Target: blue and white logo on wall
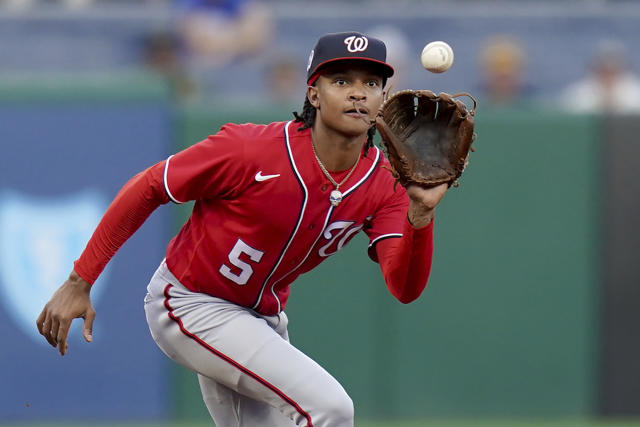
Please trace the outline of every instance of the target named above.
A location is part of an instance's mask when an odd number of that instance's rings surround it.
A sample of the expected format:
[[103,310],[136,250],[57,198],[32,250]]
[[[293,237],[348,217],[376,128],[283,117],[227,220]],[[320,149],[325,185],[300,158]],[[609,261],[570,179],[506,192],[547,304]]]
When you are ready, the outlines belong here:
[[[92,234],[107,206],[106,198],[96,191],[85,191],[71,195],[56,197],[36,197],[13,191],[2,191],[0,195],[0,289],[2,304],[19,329],[42,344],[47,344],[37,332],[35,322],[42,309],[53,293],[67,278],[73,266],[73,261],[78,258]],[[98,283],[92,290],[92,299],[95,303],[103,286]],[[77,339],[81,335],[76,332],[70,335],[70,340]],[[72,329],[79,328],[81,321],[73,321]],[[104,281],[106,270],[98,281]]]

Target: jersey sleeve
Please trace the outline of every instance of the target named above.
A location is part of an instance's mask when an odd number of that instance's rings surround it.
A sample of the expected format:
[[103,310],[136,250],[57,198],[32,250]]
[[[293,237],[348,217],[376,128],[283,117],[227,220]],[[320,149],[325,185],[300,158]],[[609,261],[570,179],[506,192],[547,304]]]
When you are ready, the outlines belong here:
[[368,253],[371,259],[379,263],[387,287],[394,297],[404,303],[408,303],[419,297],[425,288],[430,274],[433,250],[433,221],[428,225],[419,229],[414,228],[408,220],[409,197],[404,188],[399,185],[393,189],[394,185],[392,181],[388,186],[381,187],[388,188],[389,194],[368,224],[364,229],[370,240]]
[[431,269],[433,253],[433,221],[427,226],[417,229],[410,225],[407,219],[404,223],[402,237],[382,240],[376,245],[375,250],[387,287],[394,297],[403,303],[408,303],[418,298],[426,287]]
[[217,197],[222,198],[233,197],[238,185],[242,180],[246,169],[244,148],[245,138],[242,132],[242,126],[227,124],[216,134],[210,136],[206,139],[170,157],[166,161],[163,177],[164,187],[168,197],[175,203],[181,203],[194,200]]
[[123,186],[110,205],[101,220],[80,257],[74,264],[74,271],[90,284],[94,283],[109,261],[126,241],[145,221],[157,207],[169,201],[162,184],[162,173],[165,162],[160,162],[135,176]]
[[407,213],[409,205],[409,198],[404,188],[398,185],[387,198],[382,207],[378,210],[365,227],[364,231],[369,238],[369,255],[374,261],[378,262],[375,247],[378,242],[390,238],[397,238],[402,236],[404,225],[407,221]]

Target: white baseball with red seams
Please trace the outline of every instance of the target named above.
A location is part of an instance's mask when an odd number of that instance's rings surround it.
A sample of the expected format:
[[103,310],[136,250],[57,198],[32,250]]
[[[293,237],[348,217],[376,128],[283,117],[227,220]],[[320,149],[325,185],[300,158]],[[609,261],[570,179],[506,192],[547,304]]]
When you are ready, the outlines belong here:
[[429,71],[436,73],[441,73],[447,70],[452,66],[454,59],[454,55],[453,50],[450,45],[443,41],[434,41],[427,44],[423,49],[421,56],[421,63],[423,67]]

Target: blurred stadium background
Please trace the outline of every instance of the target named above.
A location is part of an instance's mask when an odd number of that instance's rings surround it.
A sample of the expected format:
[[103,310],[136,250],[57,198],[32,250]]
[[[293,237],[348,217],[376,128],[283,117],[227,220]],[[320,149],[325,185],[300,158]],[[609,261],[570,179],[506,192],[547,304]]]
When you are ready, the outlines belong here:
[[[69,354],[62,359],[36,335],[34,322],[43,304],[64,279],[110,200],[130,175],[207,136],[228,121],[265,123],[289,118],[302,104],[305,88],[303,77],[310,49],[320,34],[351,29],[377,35],[388,42],[390,61],[398,68],[392,89],[419,88],[450,92],[469,91],[479,98],[476,150],[460,187],[449,192],[438,212],[434,266],[428,289],[419,301],[404,307],[387,294],[377,266],[366,259],[366,242],[360,238],[294,285],[288,308],[292,342],[336,375],[354,399],[359,427],[458,426],[640,426],[640,265],[640,183],[638,170],[640,122],[640,3],[633,1],[578,0],[552,1],[245,1],[5,0],[0,3],[0,325],[3,342],[0,351],[0,426],[151,426],[192,427],[210,425],[194,376],[169,362],[149,337],[142,306],[146,283],[162,257],[166,243],[185,218],[188,208],[161,207],[119,252],[93,290],[97,314],[92,345],[83,344],[73,328]],[[417,60],[424,44],[433,40],[449,41],[456,53],[453,69],[440,75],[428,74]]]

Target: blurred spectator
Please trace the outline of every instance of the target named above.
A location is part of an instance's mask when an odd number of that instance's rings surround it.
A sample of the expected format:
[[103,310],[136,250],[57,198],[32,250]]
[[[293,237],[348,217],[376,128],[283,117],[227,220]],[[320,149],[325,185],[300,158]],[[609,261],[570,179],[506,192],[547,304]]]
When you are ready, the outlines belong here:
[[533,94],[533,88],[525,82],[525,54],[524,49],[520,43],[509,35],[499,35],[486,40],[479,56],[482,79],[480,97],[484,105],[496,107],[506,107],[521,106],[530,101]]
[[568,86],[562,93],[561,103],[568,111],[583,113],[623,113],[640,112],[640,79],[631,71],[627,53],[620,41],[608,40],[599,43],[589,65],[588,75],[582,79]]
[[32,7],[37,7],[50,4],[60,5],[72,9],[79,9],[91,6],[94,2],[94,0],[49,0],[45,1],[41,0],[0,0],[0,5],[7,7],[10,9],[24,9]]
[[225,65],[239,57],[258,53],[271,41],[274,29],[273,18],[267,7],[262,3],[256,0],[174,0],[179,12],[178,29],[188,49],[209,66],[220,67]]
[[293,55],[279,54],[269,63],[266,75],[266,87],[268,91],[267,95],[270,102],[277,104],[296,106],[300,103],[306,88],[304,70],[304,64],[300,63]]
[[143,59],[146,69],[164,79],[168,85],[172,96],[176,100],[182,102],[192,99],[196,94],[196,85],[189,77],[183,66],[180,55],[179,42],[172,34],[164,32],[158,32],[149,35],[145,40],[144,46]]
[[67,7],[71,9],[79,9],[91,6],[94,3],[93,0],[62,0],[62,4]]
[[[384,41],[387,48],[387,62],[394,67],[394,75],[388,79],[387,85],[387,89],[395,92],[400,90],[407,89],[408,66],[410,65],[411,53],[411,48],[410,43],[405,33],[397,27],[390,25],[382,25],[370,29],[367,33]],[[414,64],[418,64],[418,52],[414,56]]]

